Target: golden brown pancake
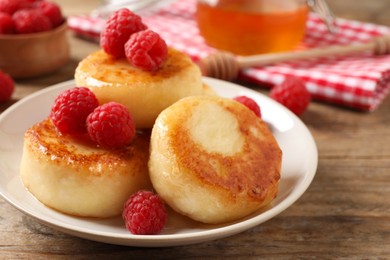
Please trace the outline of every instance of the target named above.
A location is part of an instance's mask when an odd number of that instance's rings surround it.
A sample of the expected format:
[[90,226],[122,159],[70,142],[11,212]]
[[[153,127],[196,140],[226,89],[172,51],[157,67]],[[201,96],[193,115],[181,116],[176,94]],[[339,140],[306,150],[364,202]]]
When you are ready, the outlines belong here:
[[217,224],[235,220],[244,217],[269,204],[276,197],[280,176],[282,153],[274,137],[265,123],[250,110],[242,104],[230,99],[213,96],[197,96],[182,99],[166,109],[159,115],[153,128],[151,138],[151,153],[149,163],[149,171],[153,187],[170,206],[177,211],[193,219],[206,223]]
[[145,71],[132,66],[126,59],[116,59],[101,50],[91,54],[81,61],[76,69],[75,76],[75,81],[78,86],[85,86],[91,89],[96,95],[100,103],[105,103],[111,101],[116,101],[126,106],[132,114],[137,128],[152,128],[155,120],[160,112],[167,107],[183,97],[202,94],[202,87],[201,74],[200,70],[196,64],[192,62],[188,55],[175,49],[169,48],[168,57],[161,68],[154,72]]
[[132,143],[124,148],[112,150],[101,149],[81,137],[77,138],[59,134],[51,120],[47,119],[28,128],[24,138],[24,146],[20,170],[21,178],[26,188],[40,201],[47,206],[67,214],[85,217],[95,217],[104,218],[119,215],[125,202],[131,194],[141,189],[152,189],[148,173],[147,163],[149,156],[149,147],[150,133],[144,133],[138,132]]
[[218,95],[214,89],[205,83],[203,83],[202,86],[202,95],[212,96],[216,96]]

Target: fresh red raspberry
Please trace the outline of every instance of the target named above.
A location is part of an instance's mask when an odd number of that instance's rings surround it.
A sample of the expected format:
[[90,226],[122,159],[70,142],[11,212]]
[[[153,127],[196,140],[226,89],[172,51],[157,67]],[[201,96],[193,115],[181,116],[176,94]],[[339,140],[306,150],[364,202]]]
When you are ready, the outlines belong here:
[[270,97],[282,104],[293,112],[297,115],[301,115],[305,111],[309,104],[311,100],[311,96],[305,86],[304,82],[300,78],[292,76],[289,76],[279,85],[273,87],[270,92]]
[[127,58],[132,65],[141,69],[149,71],[154,71],[158,69],[166,59],[168,55],[168,50],[166,42],[161,38],[159,34],[151,30],[145,30],[139,32],[132,35],[125,45],[125,53]]
[[13,79],[7,74],[1,71],[0,72],[0,102],[4,102],[9,100],[11,97],[13,93],[15,88]]
[[48,17],[51,23],[53,28],[57,27],[61,24],[63,23],[64,19],[59,5],[53,2],[47,1],[41,1],[33,3],[35,4],[33,5],[39,10],[47,17]]
[[167,213],[164,202],[162,200],[158,195],[150,191],[141,190],[132,195],[126,202],[122,213],[122,217],[125,223],[126,228],[133,234],[142,235],[150,235],[159,233],[163,228],[167,220]]
[[0,12],[4,12],[10,14],[8,15],[13,15],[16,11],[29,7],[30,5],[29,1],[25,0],[0,0]]
[[239,102],[246,106],[247,107],[255,113],[255,115],[261,118],[261,111],[259,106],[253,99],[246,96],[238,96],[232,99]]
[[46,31],[47,31],[53,28],[52,27],[50,20],[38,10],[34,9],[23,9],[14,13],[13,18],[15,25],[15,26],[17,33],[23,34],[39,32]]
[[132,34],[142,30],[144,30],[148,27],[142,23],[141,17],[137,15],[128,9],[122,8],[110,15],[107,20],[104,28],[101,33],[100,42],[101,48],[107,53],[117,58],[125,58],[124,45]]
[[107,148],[117,148],[125,146],[129,144],[133,139],[135,135],[136,131],[132,116],[126,107],[121,104],[114,102],[108,102],[98,107],[88,116],[87,121],[87,130],[90,138],[101,146]]
[[0,12],[0,34],[13,34],[15,31],[15,26],[11,16],[9,14],[2,12]]
[[52,107],[50,117],[57,128],[61,133],[65,134],[69,134],[86,133],[86,121],[87,117],[99,104],[97,99],[94,93],[89,89],[85,87],[75,87],[65,91],[60,94],[56,98]]

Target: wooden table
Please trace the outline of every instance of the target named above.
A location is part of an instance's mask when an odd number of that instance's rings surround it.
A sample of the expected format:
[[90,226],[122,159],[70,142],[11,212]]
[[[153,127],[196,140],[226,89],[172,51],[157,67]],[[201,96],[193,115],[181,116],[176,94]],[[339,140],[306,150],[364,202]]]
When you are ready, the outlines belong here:
[[[0,198],[0,259],[32,259],[103,258],[161,258],[165,259],[196,258],[221,258],[244,259],[271,258],[281,259],[314,258],[368,258],[383,259],[390,257],[390,97],[373,113],[362,113],[339,107],[313,102],[308,110],[302,117],[303,122],[307,125],[315,139],[319,152],[319,163],[315,178],[308,190],[296,203],[276,217],[258,226],[237,235],[214,241],[194,245],[169,248],[142,248],[119,246],[95,242],[67,235],[45,226],[20,212]],[[69,36],[72,52],[72,58],[68,65],[53,75],[33,79],[17,81],[15,93],[11,102],[0,105],[0,112],[21,98],[42,88],[72,78],[77,63],[89,53],[97,49],[98,45]],[[390,25],[390,2],[386,0],[358,1],[349,0],[328,0],[335,13],[340,17],[356,19]],[[66,15],[79,14],[88,12],[98,5],[100,1],[58,0]]]

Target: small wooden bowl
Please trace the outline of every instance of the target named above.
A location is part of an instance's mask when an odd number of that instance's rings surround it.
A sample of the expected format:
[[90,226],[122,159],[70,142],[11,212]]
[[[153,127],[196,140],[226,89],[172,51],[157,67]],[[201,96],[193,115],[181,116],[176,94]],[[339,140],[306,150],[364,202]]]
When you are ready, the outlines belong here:
[[69,59],[69,47],[67,35],[67,24],[65,21],[62,25],[52,30],[43,32],[27,34],[0,35],[0,70],[4,71],[14,78],[25,78],[39,76],[51,73],[65,65]]

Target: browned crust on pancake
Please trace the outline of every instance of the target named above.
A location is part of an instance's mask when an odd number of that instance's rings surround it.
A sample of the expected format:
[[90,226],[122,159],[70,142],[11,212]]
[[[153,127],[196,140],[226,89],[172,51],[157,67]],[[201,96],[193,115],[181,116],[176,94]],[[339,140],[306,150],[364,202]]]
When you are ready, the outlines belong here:
[[[101,50],[95,52],[89,55],[79,63],[77,70],[80,76],[81,71],[81,77],[89,77],[102,82],[107,82],[111,84],[131,85],[138,84],[144,85],[145,84],[149,84],[153,82],[159,82],[163,80],[174,76],[185,70],[189,67],[193,66],[193,64],[189,57],[181,52],[172,48],[168,48],[168,56],[166,60],[162,65],[162,67],[155,71],[147,71],[131,66],[127,59],[117,59]],[[114,72],[110,67],[110,66],[115,64],[116,67]],[[126,80],[130,78],[132,79],[127,84]]]
[[[126,174],[130,175],[135,174],[139,171],[133,171],[130,169],[141,169],[146,167],[149,154],[149,150],[150,132],[138,132],[132,143],[128,146],[123,148],[110,150],[100,149],[85,136],[74,137],[76,136],[61,135],[57,130],[50,119],[46,119],[30,127],[25,134],[25,142],[38,159],[43,160],[49,160],[54,164],[60,165],[65,164],[77,173],[81,169],[92,169],[97,165],[102,165],[106,170],[115,167],[123,170],[117,171],[104,171],[104,174]],[[90,170],[89,175],[100,175],[101,171]],[[125,170],[130,163],[132,168]]]
[[[277,185],[280,178],[281,161],[282,153],[274,137],[266,125],[261,119],[255,118],[254,114],[241,104],[237,105],[235,101],[219,98],[215,98],[216,102],[230,112],[236,115],[240,128],[240,132],[245,137],[245,142],[242,151],[231,156],[206,151],[192,140],[190,136],[189,131],[186,127],[185,121],[189,116],[191,109],[184,109],[176,115],[176,120],[171,121],[169,125],[166,138],[168,138],[170,146],[180,168],[186,169],[187,174],[190,174],[193,181],[214,191],[222,194],[224,198],[233,202],[240,196],[248,196],[251,200],[266,204],[277,195]],[[193,97],[192,102],[189,106],[196,107],[198,102]],[[255,128],[258,136],[253,134]]]
[[151,129],[159,113],[164,109],[183,97],[202,94],[201,70],[192,61],[188,55],[174,49],[169,49],[167,60],[162,65],[157,71],[150,72],[134,67],[125,59],[115,59],[101,50],[90,54],[80,62],[75,72],[75,80],[77,85],[87,87],[93,91],[101,104],[113,101],[123,104],[132,113],[135,124],[138,129]]

